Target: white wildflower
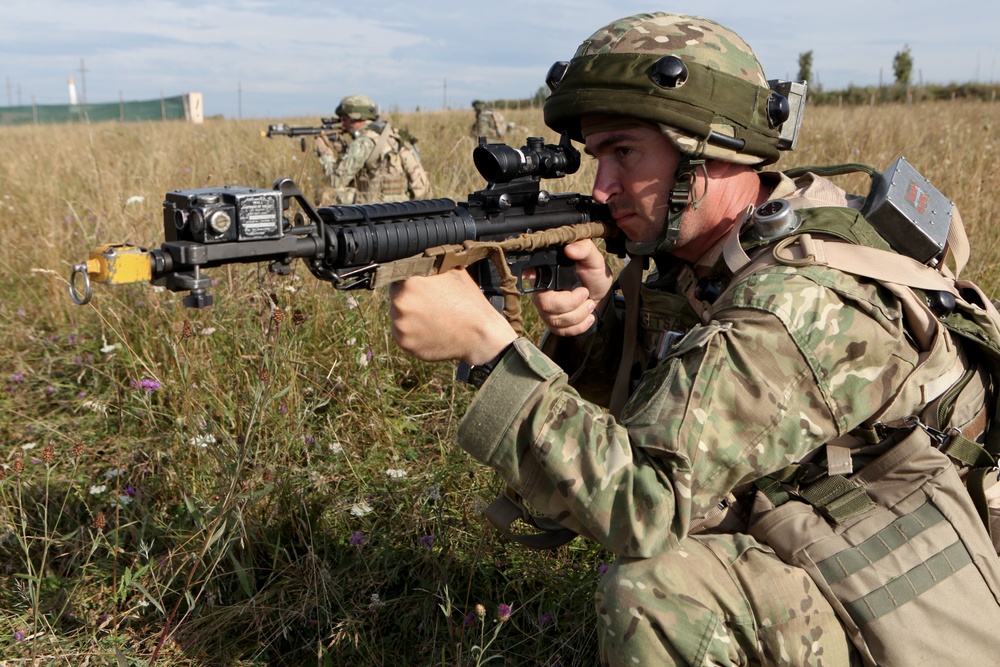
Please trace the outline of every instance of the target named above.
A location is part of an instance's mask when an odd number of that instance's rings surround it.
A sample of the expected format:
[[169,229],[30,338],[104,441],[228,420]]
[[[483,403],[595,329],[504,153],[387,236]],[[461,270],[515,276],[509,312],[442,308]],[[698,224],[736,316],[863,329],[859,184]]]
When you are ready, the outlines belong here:
[[217,441],[216,438],[210,434],[204,434],[200,435],[197,435],[191,438],[188,442],[193,446],[202,448],[206,448],[210,445],[214,445]]
[[127,206],[132,204],[141,203],[145,200],[143,196],[131,196],[126,200],[125,205]]
[[356,299],[352,296],[346,296],[346,302],[349,309],[354,309],[358,308],[358,303]]
[[109,354],[119,348],[121,346],[116,343],[114,344],[108,344],[100,348],[100,352],[104,354]]
[[355,504],[349,510],[351,515],[357,517],[361,517],[366,515],[372,512],[373,508],[365,501],[360,502]]
[[360,354],[358,363],[363,367],[367,367],[369,364],[369,358],[367,352],[364,352]]
[[213,334],[216,330],[216,328],[212,327],[207,327],[199,331],[200,335],[205,335],[205,336]]
[[402,478],[407,476],[407,471],[400,469],[387,469],[386,474],[390,477],[396,479]]
[[82,406],[87,409],[101,414],[106,417],[108,413],[108,405],[101,401],[88,399],[83,402]]
[[118,476],[126,470],[119,468],[115,468],[107,471],[104,475],[105,479],[111,479]]
[[37,443],[31,442],[33,443],[27,443],[21,446],[21,450],[28,451],[34,449],[37,447]]
[[329,449],[332,453],[337,454],[343,453],[343,445],[338,441],[329,444]]
[[89,493],[92,495],[97,495],[102,493],[107,489],[106,485],[92,485]]

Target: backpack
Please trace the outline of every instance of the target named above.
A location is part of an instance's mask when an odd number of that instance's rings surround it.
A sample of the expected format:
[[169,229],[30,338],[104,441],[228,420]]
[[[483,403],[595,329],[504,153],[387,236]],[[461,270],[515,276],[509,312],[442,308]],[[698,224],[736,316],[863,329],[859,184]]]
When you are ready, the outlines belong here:
[[[734,275],[731,285],[764,268],[779,265],[795,267],[819,264],[876,281],[898,297],[922,360],[899,388],[900,406],[913,405],[914,390],[935,398],[917,415],[885,422],[876,417],[851,433],[851,444],[829,442],[813,461],[793,465],[757,481],[748,532],[773,549],[783,561],[806,570],[832,604],[866,665],[951,664],[954,646],[962,646],[963,659],[977,665],[995,662],[993,634],[1000,620],[1000,496],[996,463],[1000,448],[1000,426],[996,390],[1000,383],[1000,312],[976,284],[958,277],[968,258],[969,247],[958,211],[901,158],[883,174],[860,164],[786,171],[793,179],[809,171],[828,176],[860,170],[870,173],[873,184],[860,213],[847,208],[794,209],[788,201],[774,200],[757,209],[764,223],[742,240],[734,233],[722,253]],[[952,421],[967,403],[982,408],[958,426]],[[957,366],[954,351],[944,352],[957,342],[961,349]],[[896,402],[895,398],[878,412],[885,415]]]

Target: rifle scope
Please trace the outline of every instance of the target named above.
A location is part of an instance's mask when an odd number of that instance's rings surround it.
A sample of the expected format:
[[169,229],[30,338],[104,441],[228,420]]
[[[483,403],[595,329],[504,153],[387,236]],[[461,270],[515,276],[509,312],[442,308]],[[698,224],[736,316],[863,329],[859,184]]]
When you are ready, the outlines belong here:
[[526,145],[519,150],[502,143],[490,144],[486,142],[485,137],[480,137],[480,143],[473,151],[474,164],[482,177],[491,183],[508,183],[520,177],[538,178],[560,178],[577,171],[580,165],[580,153],[571,143],[568,135],[564,134],[558,145],[544,144],[543,137],[530,137],[526,139]]

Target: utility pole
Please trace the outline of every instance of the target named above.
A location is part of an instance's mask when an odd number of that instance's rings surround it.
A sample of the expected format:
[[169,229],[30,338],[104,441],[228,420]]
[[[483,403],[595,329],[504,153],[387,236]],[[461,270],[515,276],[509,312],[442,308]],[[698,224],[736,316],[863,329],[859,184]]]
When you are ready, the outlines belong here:
[[80,63],[80,67],[79,71],[81,75],[81,104],[85,107],[87,103],[86,86],[85,77],[85,73],[89,70],[85,69],[84,60],[81,56]]

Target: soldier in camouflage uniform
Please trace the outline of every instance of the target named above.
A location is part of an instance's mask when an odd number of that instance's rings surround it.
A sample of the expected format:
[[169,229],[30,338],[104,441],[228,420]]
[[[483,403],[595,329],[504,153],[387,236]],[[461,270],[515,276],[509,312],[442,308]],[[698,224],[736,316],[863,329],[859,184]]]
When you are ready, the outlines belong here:
[[470,129],[470,135],[474,140],[483,135],[490,140],[499,140],[503,138],[507,130],[507,126],[503,115],[494,109],[486,106],[486,103],[480,100],[475,100],[472,104],[476,116],[475,120]]
[[429,191],[429,180],[413,143],[403,139],[398,130],[386,122],[378,122],[378,108],[369,98],[359,95],[352,95],[344,98],[335,110],[345,129],[354,139],[339,157],[332,151],[325,151],[317,144],[317,151],[325,172],[330,179],[331,187],[321,195],[321,205],[379,202],[395,202],[427,198]]
[[[609,205],[615,224],[626,236],[629,262],[616,284],[600,250],[589,240],[567,245],[566,254],[577,263],[581,287],[532,295],[549,331],[539,347],[520,337],[486,301],[464,269],[395,283],[391,290],[394,337],[403,349],[424,360],[456,359],[489,372],[459,428],[459,445],[494,468],[532,508],[619,555],[596,593],[602,661],[610,665],[848,665],[860,663],[843,624],[806,570],[783,563],[769,546],[749,534],[747,519],[755,482],[843,439],[890,404],[920,358],[895,295],[873,282],[823,266],[766,268],[734,282],[724,250],[747,241],[739,236],[751,210],[774,198],[785,198],[802,212],[830,210],[861,224],[859,200],[812,173],[796,181],[763,167],[778,160],[778,133],[768,113],[769,85],[752,50],[733,31],[703,18],[657,13],[627,17],[602,28],[580,46],[568,67],[553,68],[544,112],[547,126],[583,142],[598,166],[592,195]],[[917,414],[933,396],[905,397],[889,416]],[[945,363],[964,367],[953,346]],[[625,299],[613,298],[619,283]]]

